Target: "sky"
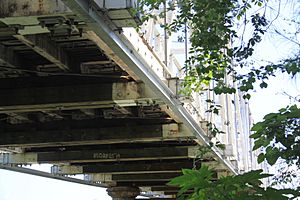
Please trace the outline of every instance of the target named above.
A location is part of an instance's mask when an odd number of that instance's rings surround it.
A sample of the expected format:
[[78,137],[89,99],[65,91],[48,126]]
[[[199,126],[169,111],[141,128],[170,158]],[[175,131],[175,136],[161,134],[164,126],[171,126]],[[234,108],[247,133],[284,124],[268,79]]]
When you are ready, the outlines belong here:
[[[15,172],[0,169],[0,200],[41,200],[39,199],[48,200],[60,200],[64,199],[81,200],[108,200],[112,199],[107,195],[105,187],[103,188],[74,183],[68,182],[47,178]],[[31,168],[35,169],[48,172],[50,169],[50,165],[35,165]]]
[[[3,170],[0,170],[0,200],[41,200],[39,199],[48,200],[62,199],[83,200],[109,200],[111,199],[106,193],[105,189],[97,187],[89,186],[73,183],[66,182],[45,178]],[[253,92],[250,104],[252,116],[256,122],[262,120],[263,116],[271,112],[277,112],[282,107],[294,102],[285,95],[283,93],[285,92],[293,96],[300,95],[300,83],[299,79],[291,79],[287,76],[279,75],[274,78],[271,78],[268,83],[270,83],[268,89],[258,89]],[[289,53],[292,47],[288,44],[280,40],[280,38],[275,38],[268,36],[263,44],[259,45],[256,52],[258,58],[262,57],[272,61],[285,56]]]
[[66,182],[57,180],[30,175],[8,171],[6,170],[0,170],[0,200],[41,200],[39,199],[48,200],[60,200],[64,199],[81,200],[107,200],[111,199],[106,193],[105,189],[103,188],[96,187],[73,183]]

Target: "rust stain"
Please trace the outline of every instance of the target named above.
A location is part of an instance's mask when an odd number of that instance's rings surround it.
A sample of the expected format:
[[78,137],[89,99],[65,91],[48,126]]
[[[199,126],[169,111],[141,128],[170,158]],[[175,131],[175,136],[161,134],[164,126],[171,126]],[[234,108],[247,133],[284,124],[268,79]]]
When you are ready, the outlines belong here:
[[38,0],[38,13],[41,13],[39,14],[43,13],[44,9],[44,1],[42,0]]
[[22,9],[24,10],[28,10],[29,9],[29,5],[27,1],[26,3],[22,5]]
[[13,4],[9,4],[8,9],[9,13],[13,13],[18,10],[16,9],[18,8],[17,5],[17,3],[11,3]]

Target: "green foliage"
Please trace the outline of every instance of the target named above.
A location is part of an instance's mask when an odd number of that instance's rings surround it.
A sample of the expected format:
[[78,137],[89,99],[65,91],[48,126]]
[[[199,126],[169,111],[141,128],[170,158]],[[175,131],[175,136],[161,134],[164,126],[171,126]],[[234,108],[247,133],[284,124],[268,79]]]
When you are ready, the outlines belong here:
[[[144,16],[144,20],[158,17],[152,15],[152,11],[159,8],[163,5],[166,5],[166,11],[171,10],[177,10],[175,20],[170,24],[162,25],[169,33],[181,31],[187,24],[191,30],[190,37],[191,48],[189,57],[185,64],[186,77],[183,85],[185,88],[184,93],[188,94],[194,91],[198,92],[212,81],[216,82],[213,90],[217,95],[222,94],[231,94],[236,92],[235,88],[226,85],[224,78],[227,75],[234,76],[234,81],[238,81],[238,89],[245,92],[244,99],[250,99],[251,95],[247,92],[254,89],[254,83],[259,82],[261,88],[268,88],[267,80],[271,76],[275,76],[276,72],[287,73],[293,77],[300,72],[300,59],[298,55],[285,59],[280,63],[263,66],[257,69],[249,66],[248,58],[252,56],[256,45],[262,40],[262,36],[266,33],[270,24],[264,13],[258,11],[253,13],[255,9],[259,10],[260,7],[267,8],[267,1],[257,0],[248,1],[226,0],[183,0],[179,1],[147,0],[142,0],[140,10]],[[243,35],[237,35],[235,23],[241,23],[245,26],[252,26],[252,31],[250,36],[247,40]],[[245,74],[239,74],[236,69],[248,67]],[[239,63],[236,67],[232,65],[233,61]],[[166,14],[164,11],[158,16],[162,17]],[[249,9],[252,9],[249,15]]]
[[[292,196],[300,196],[299,191],[288,189],[280,189],[282,190],[271,188],[264,189],[259,186],[262,184],[261,179],[268,177],[272,175],[267,174],[263,174],[261,170],[252,171],[241,175],[221,177],[221,178],[215,181],[212,181],[214,174],[213,170],[206,166],[201,166],[201,169],[183,169],[182,172],[184,174],[171,180],[168,184],[172,186],[179,186],[180,190],[178,193],[178,199],[199,200],[238,200],[243,199],[256,200],[254,199],[263,200],[269,200],[273,199],[280,200],[291,199],[285,195],[289,194]],[[187,192],[193,192],[190,194]]]
[[265,148],[265,152],[260,154],[258,158],[258,162],[260,163],[266,160],[270,165],[274,165],[279,158],[286,160],[287,164],[292,163],[295,161],[298,167],[300,167],[300,108],[298,108],[296,104],[279,110],[279,112],[275,113],[270,113],[264,117],[264,121],[256,123],[252,128],[253,133],[250,137],[254,139],[255,141],[253,149],[254,150],[261,148]]
[[[294,199],[300,196],[300,190],[284,189],[276,189],[271,187],[263,188],[261,186],[262,184],[261,179],[273,176],[268,174],[263,174],[261,170],[251,171],[241,175],[221,177],[220,179],[213,181],[213,177],[215,177],[214,171],[206,166],[202,166],[198,169],[186,169],[182,170],[183,175],[170,180],[169,185],[181,187],[178,193],[178,199],[199,200],[226,200],[235,199],[252,200],[259,199],[266,200],[277,199],[275,200]],[[258,160],[259,164],[265,160],[271,165],[274,165],[279,158],[285,159],[287,163],[292,163],[295,161],[299,168],[299,158],[300,154],[299,150],[300,132],[300,109],[295,105],[278,110],[280,111],[277,113],[271,113],[265,116],[263,122],[256,123],[251,130],[255,133],[250,136],[256,141],[253,150],[261,148],[265,148],[265,152],[258,155]],[[280,180],[287,182],[286,180],[291,178],[288,173],[283,175]],[[201,157],[208,152],[204,150]],[[207,125],[212,127],[212,124]]]
[[[208,130],[212,137],[214,137],[219,134],[224,134],[224,132],[219,130],[216,126],[216,125],[210,122],[208,122],[207,125]],[[210,106],[210,110],[208,110],[208,112],[212,112],[216,114],[218,114],[220,106],[214,104]]]
[[239,89],[242,91],[247,92],[254,89],[254,83],[258,82],[259,80],[260,84],[259,87],[263,88],[267,88],[268,86],[269,85],[265,82],[270,78],[268,77],[275,77],[278,72],[281,73],[285,73],[293,77],[300,73],[300,57],[294,57],[296,58],[286,59],[281,62],[277,64],[274,64],[263,66],[257,69],[251,69],[249,70],[251,71],[246,74],[240,74],[236,76],[236,80],[238,80],[240,84]]
[[280,173],[274,177],[274,181],[273,185],[280,183],[289,183],[293,182],[293,179],[297,176],[292,168],[292,166],[300,168],[300,108],[298,108],[296,104],[279,110],[277,113],[271,113],[265,116],[263,121],[255,124],[252,128],[253,133],[250,137],[255,140],[253,150],[259,149],[263,149],[265,152],[260,153],[258,157],[258,163],[262,163],[264,161],[271,165],[277,164],[279,160],[285,162],[278,165],[280,165],[282,169],[278,172]]

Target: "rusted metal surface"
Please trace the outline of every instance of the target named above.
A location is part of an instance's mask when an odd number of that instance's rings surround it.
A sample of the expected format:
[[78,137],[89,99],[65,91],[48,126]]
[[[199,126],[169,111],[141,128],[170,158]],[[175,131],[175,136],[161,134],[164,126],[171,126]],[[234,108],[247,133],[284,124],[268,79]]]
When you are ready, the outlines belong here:
[[1,0],[0,3],[0,17],[16,17],[23,16],[42,15],[51,14],[64,13],[69,11],[69,9],[59,0],[6,0]]

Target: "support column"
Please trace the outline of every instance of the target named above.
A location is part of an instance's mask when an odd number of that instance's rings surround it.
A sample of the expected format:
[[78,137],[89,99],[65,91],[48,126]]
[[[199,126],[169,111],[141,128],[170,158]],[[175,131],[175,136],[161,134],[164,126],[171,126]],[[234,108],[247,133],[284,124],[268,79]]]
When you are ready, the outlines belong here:
[[119,186],[121,187],[112,187],[107,189],[107,191],[108,195],[112,197],[112,200],[134,200],[140,193],[140,189],[136,187],[123,187]]

